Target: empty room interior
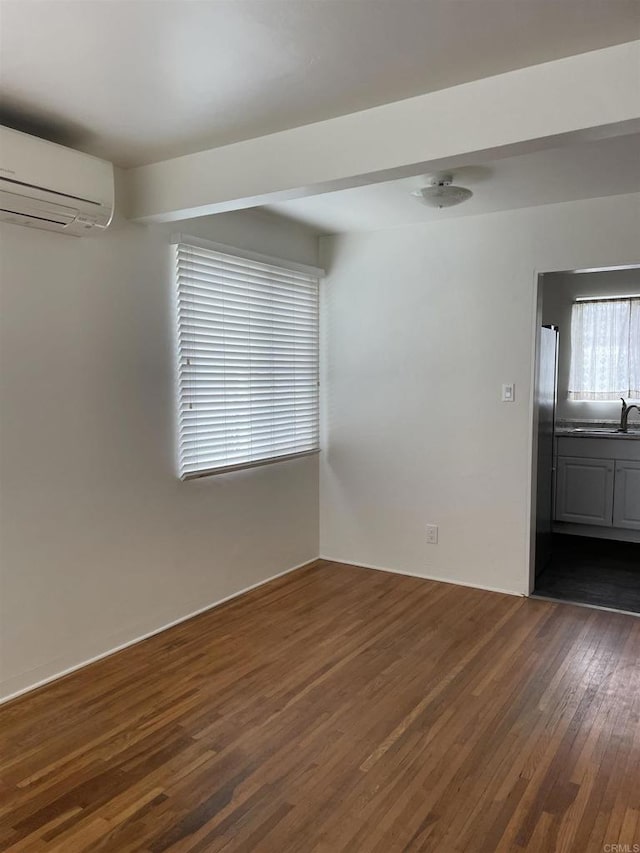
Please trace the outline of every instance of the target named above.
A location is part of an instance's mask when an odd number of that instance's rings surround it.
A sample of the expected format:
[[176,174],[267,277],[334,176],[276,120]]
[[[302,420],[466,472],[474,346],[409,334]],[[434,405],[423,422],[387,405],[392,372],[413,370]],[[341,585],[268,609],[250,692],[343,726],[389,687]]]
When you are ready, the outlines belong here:
[[640,850],[640,0],[0,0],[0,851],[75,853],[397,853],[401,851],[627,853]]

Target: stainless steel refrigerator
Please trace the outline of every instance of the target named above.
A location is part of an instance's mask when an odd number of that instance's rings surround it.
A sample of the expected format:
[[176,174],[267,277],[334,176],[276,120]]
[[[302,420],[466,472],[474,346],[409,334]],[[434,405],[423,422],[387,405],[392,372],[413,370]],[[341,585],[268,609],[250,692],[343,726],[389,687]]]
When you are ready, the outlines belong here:
[[536,380],[536,396],[538,411],[538,428],[536,526],[536,576],[549,564],[552,552],[552,533],[555,475],[555,443],[554,438],[557,390],[558,342],[558,329],[554,326],[541,326],[539,335]]

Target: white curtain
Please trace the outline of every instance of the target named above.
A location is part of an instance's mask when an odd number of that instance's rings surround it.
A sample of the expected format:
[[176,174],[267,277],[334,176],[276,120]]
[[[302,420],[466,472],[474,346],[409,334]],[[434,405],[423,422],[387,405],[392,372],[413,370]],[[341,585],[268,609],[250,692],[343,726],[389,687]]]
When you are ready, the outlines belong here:
[[571,333],[571,359],[569,389],[569,400],[612,401],[621,398],[640,399],[640,298],[576,302],[572,310]]
[[629,397],[639,401],[640,397],[640,299],[631,299],[630,320],[630,386]]

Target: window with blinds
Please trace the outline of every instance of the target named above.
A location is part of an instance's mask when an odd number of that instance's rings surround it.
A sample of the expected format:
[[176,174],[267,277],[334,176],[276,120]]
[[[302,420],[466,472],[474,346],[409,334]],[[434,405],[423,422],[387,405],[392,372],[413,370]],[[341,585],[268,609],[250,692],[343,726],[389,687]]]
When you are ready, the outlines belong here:
[[212,248],[180,241],[176,244],[178,339],[178,453],[179,475],[183,479],[217,473],[317,452],[319,445],[318,368],[318,271],[266,262],[261,256],[241,257]]

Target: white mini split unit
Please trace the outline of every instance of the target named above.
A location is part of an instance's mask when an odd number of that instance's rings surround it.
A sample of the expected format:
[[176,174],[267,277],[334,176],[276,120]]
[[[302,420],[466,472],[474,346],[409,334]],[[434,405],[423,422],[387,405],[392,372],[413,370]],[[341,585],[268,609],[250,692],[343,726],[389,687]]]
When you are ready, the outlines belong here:
[[77,151],[4,127],[0,127],[0,221],[77,236],[93,235],[104,231],[112,221],[114,206],[114,177],[112,164]]

